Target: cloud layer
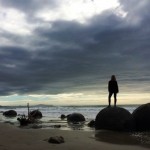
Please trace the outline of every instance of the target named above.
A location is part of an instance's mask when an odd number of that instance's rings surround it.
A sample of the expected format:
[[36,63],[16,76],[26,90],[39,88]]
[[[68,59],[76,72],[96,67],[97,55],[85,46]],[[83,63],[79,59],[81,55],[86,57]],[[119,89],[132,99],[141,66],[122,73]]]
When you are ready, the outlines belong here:
[[[50,9],[53,13],[58,11],[62,4],[62,2],[58,0],[47,0],[43,1],[27,0],[28,1],[18,0],[14,1],[10,0],[0,0],[0,7],[3,8],[0,15],[0,20],[4,19],[3,27],[0,27],[0,37],[1,41],[0,48],[0,95],[25,94],[53,94],[75,92],[96,91],[100,89],[107,92],[107,82],[112,74],[116,74],[121,85],[122,90],[137,91],[150,91],[148,84],[150,80],[150,74],[149,70],[150,66],[150,49],[150,35],[150,18],[149,12],[150,4],[150,0],[132,0],[131,2],[126,0],[120,0],[118,7],[106,10],[100,13],[98,13],[86,19],[84,23],[79,20],[70,20],[63,18],[57,18],[52,21],[38,16],[39,12]],[[14,22],[14,19],[10,12],[11,11],[18,16],[18,22]],[[9,22],[12,26],[7,26]],[[131,85],[130,85],[132,81],[133,88]]]

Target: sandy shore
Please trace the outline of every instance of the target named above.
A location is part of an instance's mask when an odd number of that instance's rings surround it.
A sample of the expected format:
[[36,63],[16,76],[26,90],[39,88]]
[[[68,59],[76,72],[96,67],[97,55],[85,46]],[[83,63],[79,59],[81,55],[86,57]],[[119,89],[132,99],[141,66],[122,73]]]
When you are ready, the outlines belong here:
[[[73,131],[54,129],[21,129],[9,124],[4,123],[0,123],[0,150],[51,150],[101,150],[125,150],[129,149],[136,150],[147,150],[150,148],[142,146],[134,145],[113,144],[105,142],[102,142],[95,139],[95,131]],[[52,144],[47,142],[47,139],[53,136],[63,136],[65,140],[65,143],[59,144]]]

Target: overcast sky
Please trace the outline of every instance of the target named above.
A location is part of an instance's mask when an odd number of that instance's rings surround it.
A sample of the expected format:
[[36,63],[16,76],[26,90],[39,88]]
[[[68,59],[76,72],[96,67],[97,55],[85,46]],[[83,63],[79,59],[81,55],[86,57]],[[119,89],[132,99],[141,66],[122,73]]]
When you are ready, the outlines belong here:
[[6,105],[25,104],[29,102],[32,104],[55,104],[60,105],[93,104],[107,104],[107,85],[111,75],[115,73],[119,86],[120,92],[118,96],[118,104],[145,103],[150,101],[150,57],[150,0],[59,0],[0,0],[0,97],[0,105]]

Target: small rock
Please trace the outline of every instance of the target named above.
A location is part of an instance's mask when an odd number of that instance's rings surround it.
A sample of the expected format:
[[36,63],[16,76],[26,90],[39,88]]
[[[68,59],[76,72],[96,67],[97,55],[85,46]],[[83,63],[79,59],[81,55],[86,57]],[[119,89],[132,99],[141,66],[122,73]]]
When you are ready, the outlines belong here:
[[60,117],[63,121],[66,117],[63,113]]
[[30,122],[27,118],[23,117],[19,118],[17,118],[18,122],[19,120],[20,126],[25,126],[29,124]]
[[54,128],[61,128],[61,125],[54,125]]
[[42,128],[42,125],[38,125],[35,124],[33,125],[32,126],[33,129],[38,129]]
[[91,120],[88,124],[89,127],[95,127],[95,121],[93,120]]
[[48,141],[50,143],[59,144],[64,143],[64,138],[61,136],[57,136],[53,137],[50,137]]

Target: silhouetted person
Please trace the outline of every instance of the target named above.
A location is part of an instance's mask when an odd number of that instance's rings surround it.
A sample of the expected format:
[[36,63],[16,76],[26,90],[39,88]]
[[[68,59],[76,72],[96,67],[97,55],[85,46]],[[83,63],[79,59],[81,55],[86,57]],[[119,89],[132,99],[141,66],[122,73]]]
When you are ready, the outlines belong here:
[[112,74],[111,79],[108,83],[108,90],[109,94],[108,98],[109,106],[111,105],[111,97],[114,93],[114,106],[116,106],[117,98],[117,94],[119,91],[118,87],[118,83],[117,83],[115,75],[113,75]]

